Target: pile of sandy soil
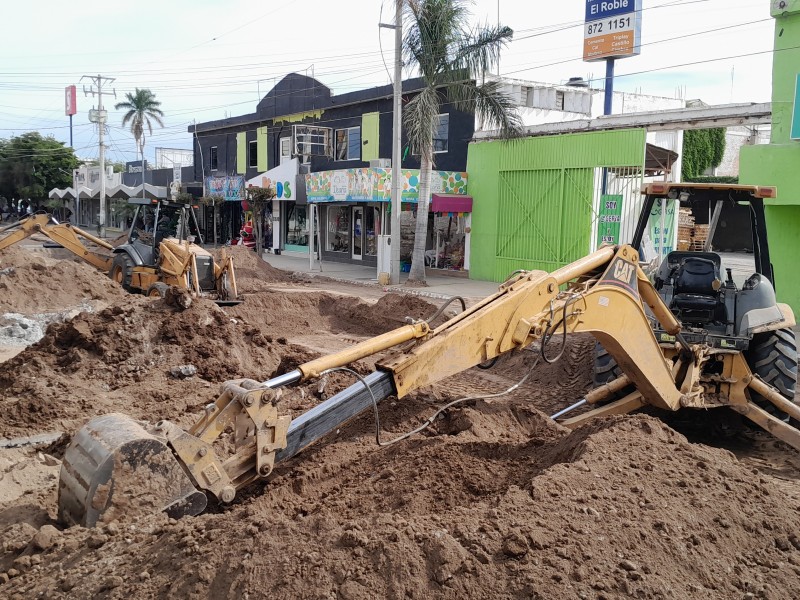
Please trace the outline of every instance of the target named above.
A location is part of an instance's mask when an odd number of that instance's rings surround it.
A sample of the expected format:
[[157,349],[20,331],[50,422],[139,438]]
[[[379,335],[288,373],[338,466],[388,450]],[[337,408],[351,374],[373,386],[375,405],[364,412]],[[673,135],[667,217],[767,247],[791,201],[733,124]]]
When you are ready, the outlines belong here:
[[233,258],[237,284],[241,293],[248,293],[269,290],[270,284],[290,282],[292,278],[291,274],[272,266],[262,259],[251,249],[241,246],[230,246],[223,249],[218,249],[213,252],[215,259],[219,261],[223,251]]
[[[121,409],[140,419],[158,415],[171,419],[186,412],[190,415],[215,398],[219,382],[244,377],[262,381],[295,368],[299,364],[317,357],[319,353],[289,342],[287,337],[326,328],[340,330],[349,323],[349,331],[363,337],[389,330],[400,323],[391,319],[380,319],[381,306],[367,304],[352,297],[334,296],[324,293],[258,295],[231,309],[222,309],[210,301],[197,300],[184,312],[168,306],[163,301],[128,295],[124,304],[117,304],[96,313],[81,313],[68,322],[50,324],[44,338],[0,366],[0,434],[9,437],[44,431],[69,429],[90,416]],[[383,304],[390,304],[401,313],[432,313],[434,307],[414,297],[388,298]],[[191,364],[196,370],[195,385],[177,381],[171,373],[174,368]],[[342,388],[335,379],[326,395]],[[356,316],[337,317],[337,311],[344,315],[365,315],[360,324]]]
[[[590,385],[593,338],[574,336],[567,342],[562,360],[551,366],[540,361],[531,377],[512,393],[495,400],[473,400],[448,411],[422,434],[381,449],[375,445],[375,421],[369,411],[295,458],[277,466],[269,481],[250,485],[228,506],[212,506],[204,515],[175,521],[158,514],[147,518],[130,515],[95,529],[65,528],[56,521],[56,470],[66,439],[49,447],[0,449],[0,597],[291,598],[645,598],[800,598],[800,494],[797,457],[778,467],[773,460],[759,470],[725,450],[691,442],[661,421],[647,415],[601,418],[571,433],[544,416],[579,399]],[[374,306],[351,296],[297,290],[252,293],[244,304],[225,309],[201,300],[181,312],[158,301],[126,294],[104,310],[50,325],[43,339],[0,367],[0,436],[10,437],[59,430],[71,433],[93,415],[117,411],[151,422],[164,417],[188,427],[217,396],[219,382],[231,378],[265,379],[321,354],[398,326],[405,317],[428,318],[436,308],[418,297],[388,295]],[[379,406],[384,441],[422,424],[442,402],[465,395],[496,393],[517,382],[536,362],[536,352],[523,351],[502,359],[489,371],[473,369],[400,400],[389,398]],[[280,401],[296,415],[354,380],[338,374],[323,394],[312,384],[290,390]],[[197,373],[177,379],[174,367],[192,365]],[[364,361],[357,370],[367,373],[372,361]]]
[[[256,485],[233,506],[216,513],[169,522],[164,516],[132,522],[113,522],[97,530],[52,528],[49,516],[37,511],[0,531],[4,540],[0,569],[10,580],[1,588],[8,598],[37,596],[115,597],[122,592],[144,597],[251,598],[454,598],[477,597],[506,598],[788,598],[800,595],[800,502],[738,463],[729,452],[694,444],[650,416],[608,417],[569,434],[529,406],[479,403],[452,412],[428,434],[378,451],[371,442],[372,419],[364,418],[343,429],[336,439],[283,466],[265,487]],[[382,408],[385,425],[394,435],[431,409],[425,402],[413,399]]]
[[74,259],[60,260],[48,257],[46,252],[33,252],[23,248],[11,247],[0,252],[0,313],[9,312],[28,314],[46,312],[53,312],[84,303],[106,304],[122,300],[128,295],[104,273],[87,263]]
[[373,336],[405,324],[406,318],[427,319],[436,312],[436,306],[418,297],[401,294],[387,294],[374,303],[355,301],[353,297],[314,291],[303,291],[296,293],[281,291],[268,291],[248,296],[245,302],[232,308],[228,313],[233,317],[240,318],[249,324],[266,328],[272,332],[292,336],[317,331],[339,333],[343,332],[363,336]]

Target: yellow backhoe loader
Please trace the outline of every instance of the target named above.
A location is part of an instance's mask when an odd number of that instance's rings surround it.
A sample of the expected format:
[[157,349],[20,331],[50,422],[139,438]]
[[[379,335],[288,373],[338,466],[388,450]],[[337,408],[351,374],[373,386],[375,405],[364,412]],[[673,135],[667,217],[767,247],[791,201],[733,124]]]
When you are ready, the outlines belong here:
[[[584,399],[553,417],[560,418],[581,405],[594,409],[559,422],[572,429],[597,416],[628,413],[649,404],[668,411],[730,408],[800,451],[800,432],[783,415],[800,421],[800,408],[774,378],[768,382],[763,365],[779,358],[749,357],[747,342],[776,331],[788,338],[795,321],[790,307],[775,303],[763,219],[763,198],[774,194],[774,189],[741,186],[711,187],[658,184],[646,189],[644,209],[631,244],[604,247],[553,272],[527,271],[514,273],[497,292],[433,329],[429,321],[413,322],[342,351],[306,363],[292,371],[262,383],[250,380],[230,381],[198,421],[186,429],[162,419],[149,426],[118,413],[94,418],[75,434],[65,454],[59,484],[59,515],[64,522],[92,526],[136,507],[177,516],[198,514],[205,509],[209,494],[222,503],[231,503],[242,488],[269,475],[275,464],[291,458],[356,415],[393,395],[401,399],[417,389],[512,352],[535,347],[543,361],[553,362],[558,338],[581,332],[593,334],[621,374],[588,393]],[[740,287],[718,279],[712,258],[668,255],[667,280],[657,289],[642,269],[639,248],[648,246],[645,233],[656,200],[688,201],[693,197],[748,204],[757,248],[754,274]],[[293,418],[281,411],[276,389],[322,376],[358,360],[388,351],[371,374],[305,413]],[[797,367],[784,374],[781,384],[793,393]],[[685,328],[675,314],[689,318]],[[712,261],[697,263],[692,258]]]
[[[201,239],[193,211],[190,205],[160,200],[133,198],[128,201],[135,209],[126,242],[116,247],[106,241],[70,224],[60,224],[48,214],[35,214],[2,229],[0,233],[12,231],[0,241],[0,250],[39,232],[106,273],[128,291],[142,293],[152,297],[165,297],[172,285],[194,295],[212,299],[220,305],[234,305],[242,302],[238,294],[232,257],[224,253],[221,262],[215,262],[211,254],[195,241]],[[97,247],[93,249],[87,242]]]

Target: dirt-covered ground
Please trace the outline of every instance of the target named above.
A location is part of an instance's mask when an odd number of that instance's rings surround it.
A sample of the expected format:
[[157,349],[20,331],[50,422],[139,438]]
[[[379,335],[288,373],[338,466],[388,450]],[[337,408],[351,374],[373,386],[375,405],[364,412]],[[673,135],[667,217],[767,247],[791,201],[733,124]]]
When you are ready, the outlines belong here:
[[[385,448],[375,446],[375,418],[368,412],[277,469],[267,481],[250,486],[229,506],[214,506],[202,516],[175,521],[159,515],[114,520],[94,529],[66,528],[56,520],[56,494],[61,455],[70,435],[91,416],[116,411],[150,422],[165,418],[189,427],[216,397],[221,382],[234,378],[264,379],[403,324],[403,317],[429,317],[437,307],[420,298],[334,284],[327,290],[292,279],[237,248],[238,282],[248,299],[239,306],[222,309],[207,301],[180,312],[159,301],[128,295],[91,267],[72,261],[56,261],[45,253],[17,249],[0,254],[0,312],[26,316],[56,313],[40,339],[0,365],[0,438],[15,439],[50,433],[39,444],[0,448],[0,597],[5,598],[491,598],[798,598],[800,589],[800,454],[759,433],[719,440],[698,427],[674,429],[650,415],[603,418],[571,433],[544,416],[580,398],[590,385],[593,339],[571,337],[560,363],[538,365],[530,378],[514,392],[497,399],[476,399],[448,411],[426,432]],[[488,395],[508,388],[530,370],[536,355],[523,352],[500,360],[491,370],[474,369],[401,400],[390,398],[379,406],[382,440],[390,439],[420,425],[443,403],[462,396]],[[296,416],[354,381],[337,373],[322,390],[316,383],[295,388],[281,400]],[[368,373],[374,358],[356,364],[358,372]]]

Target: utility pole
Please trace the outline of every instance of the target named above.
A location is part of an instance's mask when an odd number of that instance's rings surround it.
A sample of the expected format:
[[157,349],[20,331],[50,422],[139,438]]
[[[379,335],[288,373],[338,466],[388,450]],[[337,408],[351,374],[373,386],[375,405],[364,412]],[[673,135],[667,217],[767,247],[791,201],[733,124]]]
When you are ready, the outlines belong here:
[[395,285],[400,284],[400,240],[401,184],[402,128],[402,10],[404,0],[396,0],[396,12],[394,25],[379,23],[380,28],[394,29],[395,35],[395,55],[393,93],[393,126],[391,211],[390,220],[391,229],[390,246],[390,284]]
[[[89,121],[97,123],[98,127],[99,151],[100,173],[100,211],[98,225],[99,237],[105,237],[106,197],[105,150],[104,139],[104,131],[107,120],[107,113],[104,109],[102,101],[103,91],[103,86],[114,82],[115,78],[104,77],[98,74],[97,76],[84,75],[80,80],[89,79],[91,83],[88,88],[83,86],[84,95],[97,95],[98,99],[98,108],[90,110],[89,115]],[[113,90],[114,98],[117,93]]]
[[390,221],[391,226],[390,249],[390,284],[395,285],[400,284],[400,239],[401,189],[402,123],[402,10],[404,0],[396,0],[395,25],[379,25],[382,27],[394,29],[395,35],[395,55],[393,93],[393,129],[391,210]]

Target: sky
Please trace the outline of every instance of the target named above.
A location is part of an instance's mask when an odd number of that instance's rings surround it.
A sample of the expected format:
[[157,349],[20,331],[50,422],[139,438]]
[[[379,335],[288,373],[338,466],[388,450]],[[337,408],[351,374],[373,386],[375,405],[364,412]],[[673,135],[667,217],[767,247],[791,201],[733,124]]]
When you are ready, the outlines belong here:
[[[106,138],[108,159],[122,162],[138,158],[133,136],[121,123],[124,112],[112,107],[137,87],[153,90],[165,114],[164,128],[156,127],[146,140],[146,155],[152,162],[156,148],[192,148],[187,125],[254,112],[258,101],[280,79],[291,71],[315,76],[336,94],[391,83],[394,32],[377,26],[394,20],[393,0],[177,0],[118,3],[96,0],[30,0],[23,2],[5,1],[3,34],[0,38],[0,139],[34,130],[69,143],[69,120],[64,113],[64,87],[78,85],[78,112],[73,118],[74,147],[80,159],[98,158],[97,127],[88,121],[88,110],[97,106],[97,99],[82,93],[84,74],[114,78],[103,101],[109,113]],[[774,21],[769,17],[770,0],[642,0],[642,54],[616,61],[615,90],[700,100],[710,104],[770,101]],[[593,81],[593,87],[601,88],[606,64],[582,61],[585,0],[475,0],[471,7],[474,24],[501,22],[515,30],[514,40],[501,52],[500,75],[556,85],[577,75]]]

